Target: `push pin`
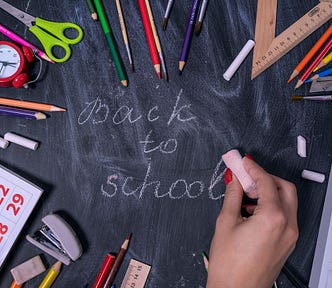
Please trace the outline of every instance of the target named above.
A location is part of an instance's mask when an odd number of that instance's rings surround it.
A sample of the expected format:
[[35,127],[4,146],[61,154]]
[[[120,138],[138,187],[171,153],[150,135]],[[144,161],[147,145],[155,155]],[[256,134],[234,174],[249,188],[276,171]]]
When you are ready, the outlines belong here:
[[44,224],[34,235],[27,235],[26,238],[29,242],[60,261],[66,265],[69,265],[72,261],[76,261],[82,254],[82,246],[74,231],[68,223],[58,215],[54,214],[50,214],[41,219]]

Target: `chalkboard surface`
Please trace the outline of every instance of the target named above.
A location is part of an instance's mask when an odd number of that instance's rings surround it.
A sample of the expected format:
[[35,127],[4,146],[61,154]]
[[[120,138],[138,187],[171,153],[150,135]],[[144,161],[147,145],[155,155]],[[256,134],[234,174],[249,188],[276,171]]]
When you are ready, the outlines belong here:
[[[1,116],[0,129],[1,136],[11,131],[40,142],[39,150],[32,151],[13,144],[0,152],[0,163],[45,189],[43,197],[34,211],[0,273],[0,287],[9,287],[12,279],[9,269],[38,254],[43,254],[46,263],[51,265],[56,261],[27,242],[24,236],[40,228],[42,217],[53,212],[59,213],[72,225],[82,241],[84,253],[78,261],[63,269],[53,287],[82,287],[87,283],[92,284],[108,251],[116,253],[127,235],[133,233],[130,246],[115,282],[119,288],[131,257],[152,266],[146,287],[151,288],[205,287],[206,274],[201,256],[202,250],[208,253],[216,218],[222,205],[224,189],[223,174],[225,167],[220,156],[231,148],[239,148],[242,153],[249,153],[268,171],[295,183],[298,188],[300,237],[296,249],[288,261],[289,268],[306,283],[309,279],[327,183],[319,184],[300,179],[302,169],[314,170],[328,175],[331,161],[332,145],[332,103],[291,102],[295,83],[286,84],[293,69],[327,28],[329,24],[324,25],[255,80],[250,80],[252,60],[251,53],[229,83],[221,76],[249,38],[254,39],[257,0],[213,0],[209,2],[201,33],[193,38],[187,63],[181,77],[178,72],[178,63],[192,1],[175,1],[166,31],[162,31],[161,25],[168,0],[150,2],[164,54],[170,81],[158,79],[153,68],[137,1],[121,0],[134,62],[135,73],[130,72],[119,24],[115,1],[103,1],[129,81],[127,88],[121,86],[99,22],[92,21],[86,1],[34,0],[26,1],[10,0],[11,4],[34,15],[48,20],[74,22],[84,29],[84,40],[72,48],[72,56],[68,62],[53,65],[43,61],[42,77],[28,89],[0,88],[0,96],[52,104],[67,108],[67,112],[48,113],[48,119],[36,121]],[[310,0],[278,0],[277,35],[318,3]],[[0,22],[40,48],[40,43],[24,25],[0,10]],[[301,134],[308,140],[308,158],[300,158],[296,152],[296,137]],[[40,275],[27,283],[25,287],[37,287],[45,275]],[[293,287],[282,273],[278,279],[279,287]],[[37,75],[39,65],[37,60],[30,70],[31,79]],[[303,86],[295,92],[302,95],[308,92],[308,86]],[[0,40],[7,40],[4,35],[0,35]]]

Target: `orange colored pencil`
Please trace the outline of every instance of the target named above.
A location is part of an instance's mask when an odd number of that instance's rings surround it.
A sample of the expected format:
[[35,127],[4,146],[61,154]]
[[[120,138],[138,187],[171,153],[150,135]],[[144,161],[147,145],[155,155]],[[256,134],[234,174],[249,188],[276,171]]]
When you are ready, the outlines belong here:
[[10,288],[19,288],[23,287],[23,284],[17,284],[15,280],[13,280],[13,282],[11,284]]
[[28,101],[11,99],[7,98],[0,98],[0,105],[5,105],[7,106],[16,107],[28,109],[43,111],[47,111],[51,112],[56,111],[66,111],[66,109],[62,108],[52,105],[33,102]]
[[288,78],[288,83],[289,83],[300,73],[313,57],[315,53],[319,50],[332,34],[332,25],[329,26],[329,27],[323,34],[316,43],[309,51],[296,67],[293,71],[289,79]]
[[328,42],[326,46],[320,52],[316,58],[307,69],[300,78],[297,83],[295,87],[295,89],[301,86],[308,78],[314,69],[317,65],[325,56],[330,50],[332,46],[332,37]]
[[143,23],[147,39],[151,57],[154,67],[158,76],[158,78],[161,78],[160,69],[160,62],[154,38],[152,29],[150,23],[150,21],[145,2],[145,0],[138,0],[138,2],[140,9]]

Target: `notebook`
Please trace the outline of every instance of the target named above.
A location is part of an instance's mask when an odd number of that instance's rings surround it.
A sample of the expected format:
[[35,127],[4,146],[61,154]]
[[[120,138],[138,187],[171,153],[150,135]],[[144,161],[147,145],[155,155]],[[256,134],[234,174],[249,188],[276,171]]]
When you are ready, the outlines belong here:
[[0,270],[8,254],[15,242],[19,234],[43,192],[43,190],[10,170],[0,165]]

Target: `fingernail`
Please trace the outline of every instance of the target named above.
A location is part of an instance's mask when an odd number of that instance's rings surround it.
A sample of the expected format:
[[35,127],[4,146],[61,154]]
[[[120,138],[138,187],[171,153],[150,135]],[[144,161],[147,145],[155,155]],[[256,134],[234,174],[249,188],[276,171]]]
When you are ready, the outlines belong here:
[[224,175],[224,181],[227,186],[232,180],[232,173],[231,169],[227,168]]
[[250,154],[245,154],[245,157],[251,160],[255,160],[254,159]]

